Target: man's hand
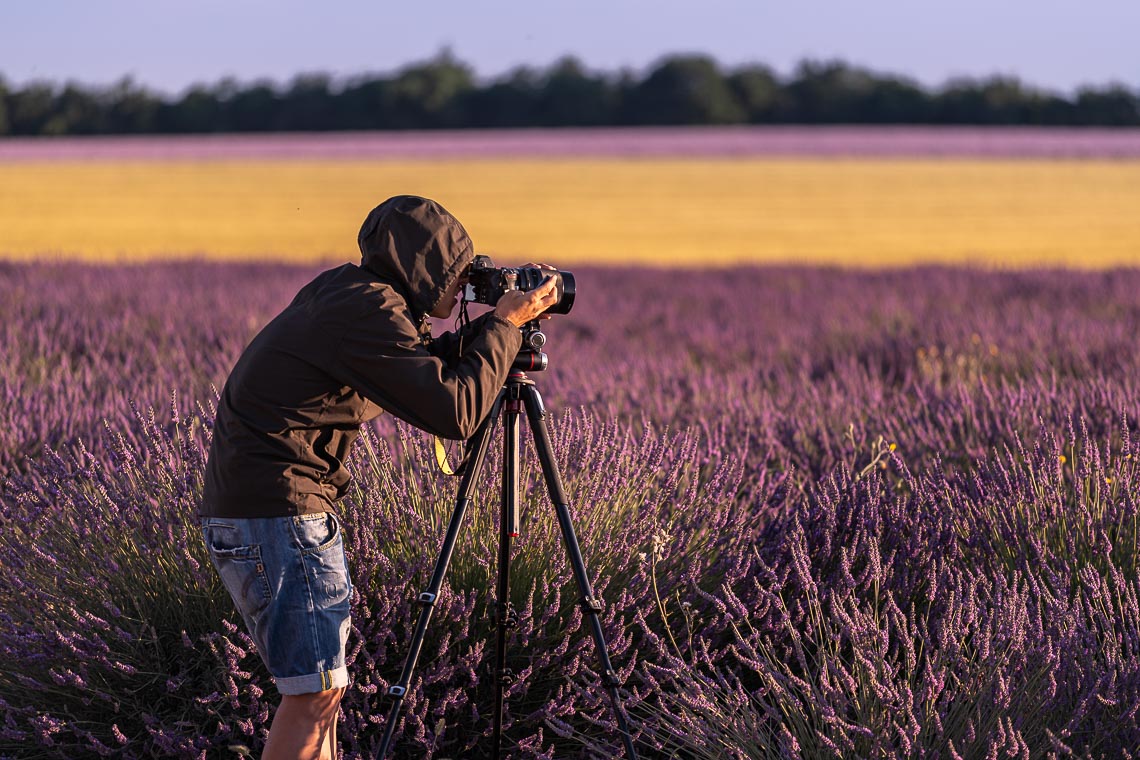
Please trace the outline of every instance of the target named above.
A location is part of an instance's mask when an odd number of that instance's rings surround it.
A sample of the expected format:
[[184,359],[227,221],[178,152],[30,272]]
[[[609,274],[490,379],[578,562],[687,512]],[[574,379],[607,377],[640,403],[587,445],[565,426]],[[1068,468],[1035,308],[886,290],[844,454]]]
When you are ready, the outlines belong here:
[[539,317],[542,312],[554,305],[558,299],[555,277],[549,276],[538,287],[530,291],[521,291],[517,290],[507,291],[499,300],[494,309],[494,314],[505,319],[520,328],[527,323]]

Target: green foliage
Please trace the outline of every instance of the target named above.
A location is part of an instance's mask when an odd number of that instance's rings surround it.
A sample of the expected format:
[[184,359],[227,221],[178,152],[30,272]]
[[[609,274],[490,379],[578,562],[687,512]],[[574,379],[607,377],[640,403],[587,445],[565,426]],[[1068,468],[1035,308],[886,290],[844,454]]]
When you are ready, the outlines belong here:
[[588,74],[578,60],[572,57],[565,57],[553,64],[544,74],[544,79],[540,84],[535,105],[535,118],[541,126],[591,126],[607,124],[619,101],[615,88],[605,76]]
[[9,130],[7,107],[7,103],[8,85],[2,76],[0,76],[0,136],[7,134]]
[[390,89],[391,95],[389,120],[394,128],[422,128],[463,126],[456,111],[457,103],[473,86],[471,68],[457,60],[446,49],[433,60],[412,66],[401,71],[391,83]]
[[740,68],[728,76],[727,81],[733,95],[744,111],[746,120],[753,123],[762,123],[774,120],[783,106],[784,94],[776,74],[766,66],[754,65]]
[[907,78],[875,72],[840,61],[803,61],[789,78],[781,78],[770,68],[756,62],[725,71],[709,56],[694,54],[666,56],[641,76],[630,72],[590,73],[573,57],[563,57],[545,69],[519,67],[485,83],[476,82],[472,68],[445,49],[431,59],[411,64],[389,75],[367,74],[338,81],[320,72],[303,73],[281,86],[265,79],[242,85],[230,77],[212,85],[194,85],[177,97],[162,97],[126,78],[107,88],[34,82],[19,88],[6,87],[0,78],[0,134],[27,135],[377,129],[763,123],[911,123],[1140,126],[1140,93],[1120,83],[1080,89],[1072,99],[1031,87],[1012,77],[952,80],[938,90],[927,90]]
[[713,60],[706,56],[693,56],[668,57],[652,71],[647,78],[633,89],[624,105],[625,121],[635,124],[713,124],[738,123],[744,120],[745,113]]

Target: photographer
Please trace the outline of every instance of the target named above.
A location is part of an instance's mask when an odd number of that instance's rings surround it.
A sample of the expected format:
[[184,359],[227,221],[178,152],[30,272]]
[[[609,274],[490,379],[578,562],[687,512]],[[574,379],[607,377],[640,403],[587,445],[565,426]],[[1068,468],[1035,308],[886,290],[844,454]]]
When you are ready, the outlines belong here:
[[343,464],[363,423],[386,411],[432,434],[451,439],[468,439],[488,414],[522,345],[519,329],[558,301],[552,278],[530,291],[507,291],[492,311],[456,332],[428,339],[428,317],[446,318],[453,311],[475,254],[470,238],[458,221],[432,200],[398,195],[372,210],[360,230],[361,265],[346,264],[319,274],[249,344],[232,370],[219,400],[200,511],[204,539],[211,557],[282,696],[262,758],[335,758],[335,730],[339,701],[348,682],[345,658],[351,588],[340,525],[333,503],[344,495],[350,478]]

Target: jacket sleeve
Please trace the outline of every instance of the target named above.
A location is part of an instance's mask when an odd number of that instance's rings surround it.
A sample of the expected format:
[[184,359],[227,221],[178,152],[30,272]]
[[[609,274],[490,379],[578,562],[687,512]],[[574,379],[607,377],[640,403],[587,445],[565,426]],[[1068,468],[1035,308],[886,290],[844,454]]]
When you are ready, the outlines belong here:
[[433,338],[426,348],[429,353],[439,358],[450,367],[460,358],[460,350],[461,344],[465,353],[471,342],[484,328],[488,319],[492,316],[492,312],[488,312],[475,318],[455,332],[445,332]]
[[408,320],[398,313],[376,312],[368,322],[356,325],[344,332],[333,358],[330,374],[389,412],[417,427],[442,438],[465,439],[472,435],[489,412],[506,379],[513,361],[521,347],[521,334],[515,326],[501,318],[493,316],[484,321],[481,330],[465,342],[463,356],[449,364],[423,346]]

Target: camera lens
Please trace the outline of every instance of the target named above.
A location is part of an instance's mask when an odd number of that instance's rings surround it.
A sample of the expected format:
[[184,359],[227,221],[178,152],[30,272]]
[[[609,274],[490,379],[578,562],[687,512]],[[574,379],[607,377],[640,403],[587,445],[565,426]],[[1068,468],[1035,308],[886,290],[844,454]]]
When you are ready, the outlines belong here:
[[569,313],[573,305],[575,299],[576,289],[575,279],[572,273],[564,271],[559,271],[556,276],[558,283],[557,291],[560,297],[558,302],[548,310],[549,313],[564,314]]

